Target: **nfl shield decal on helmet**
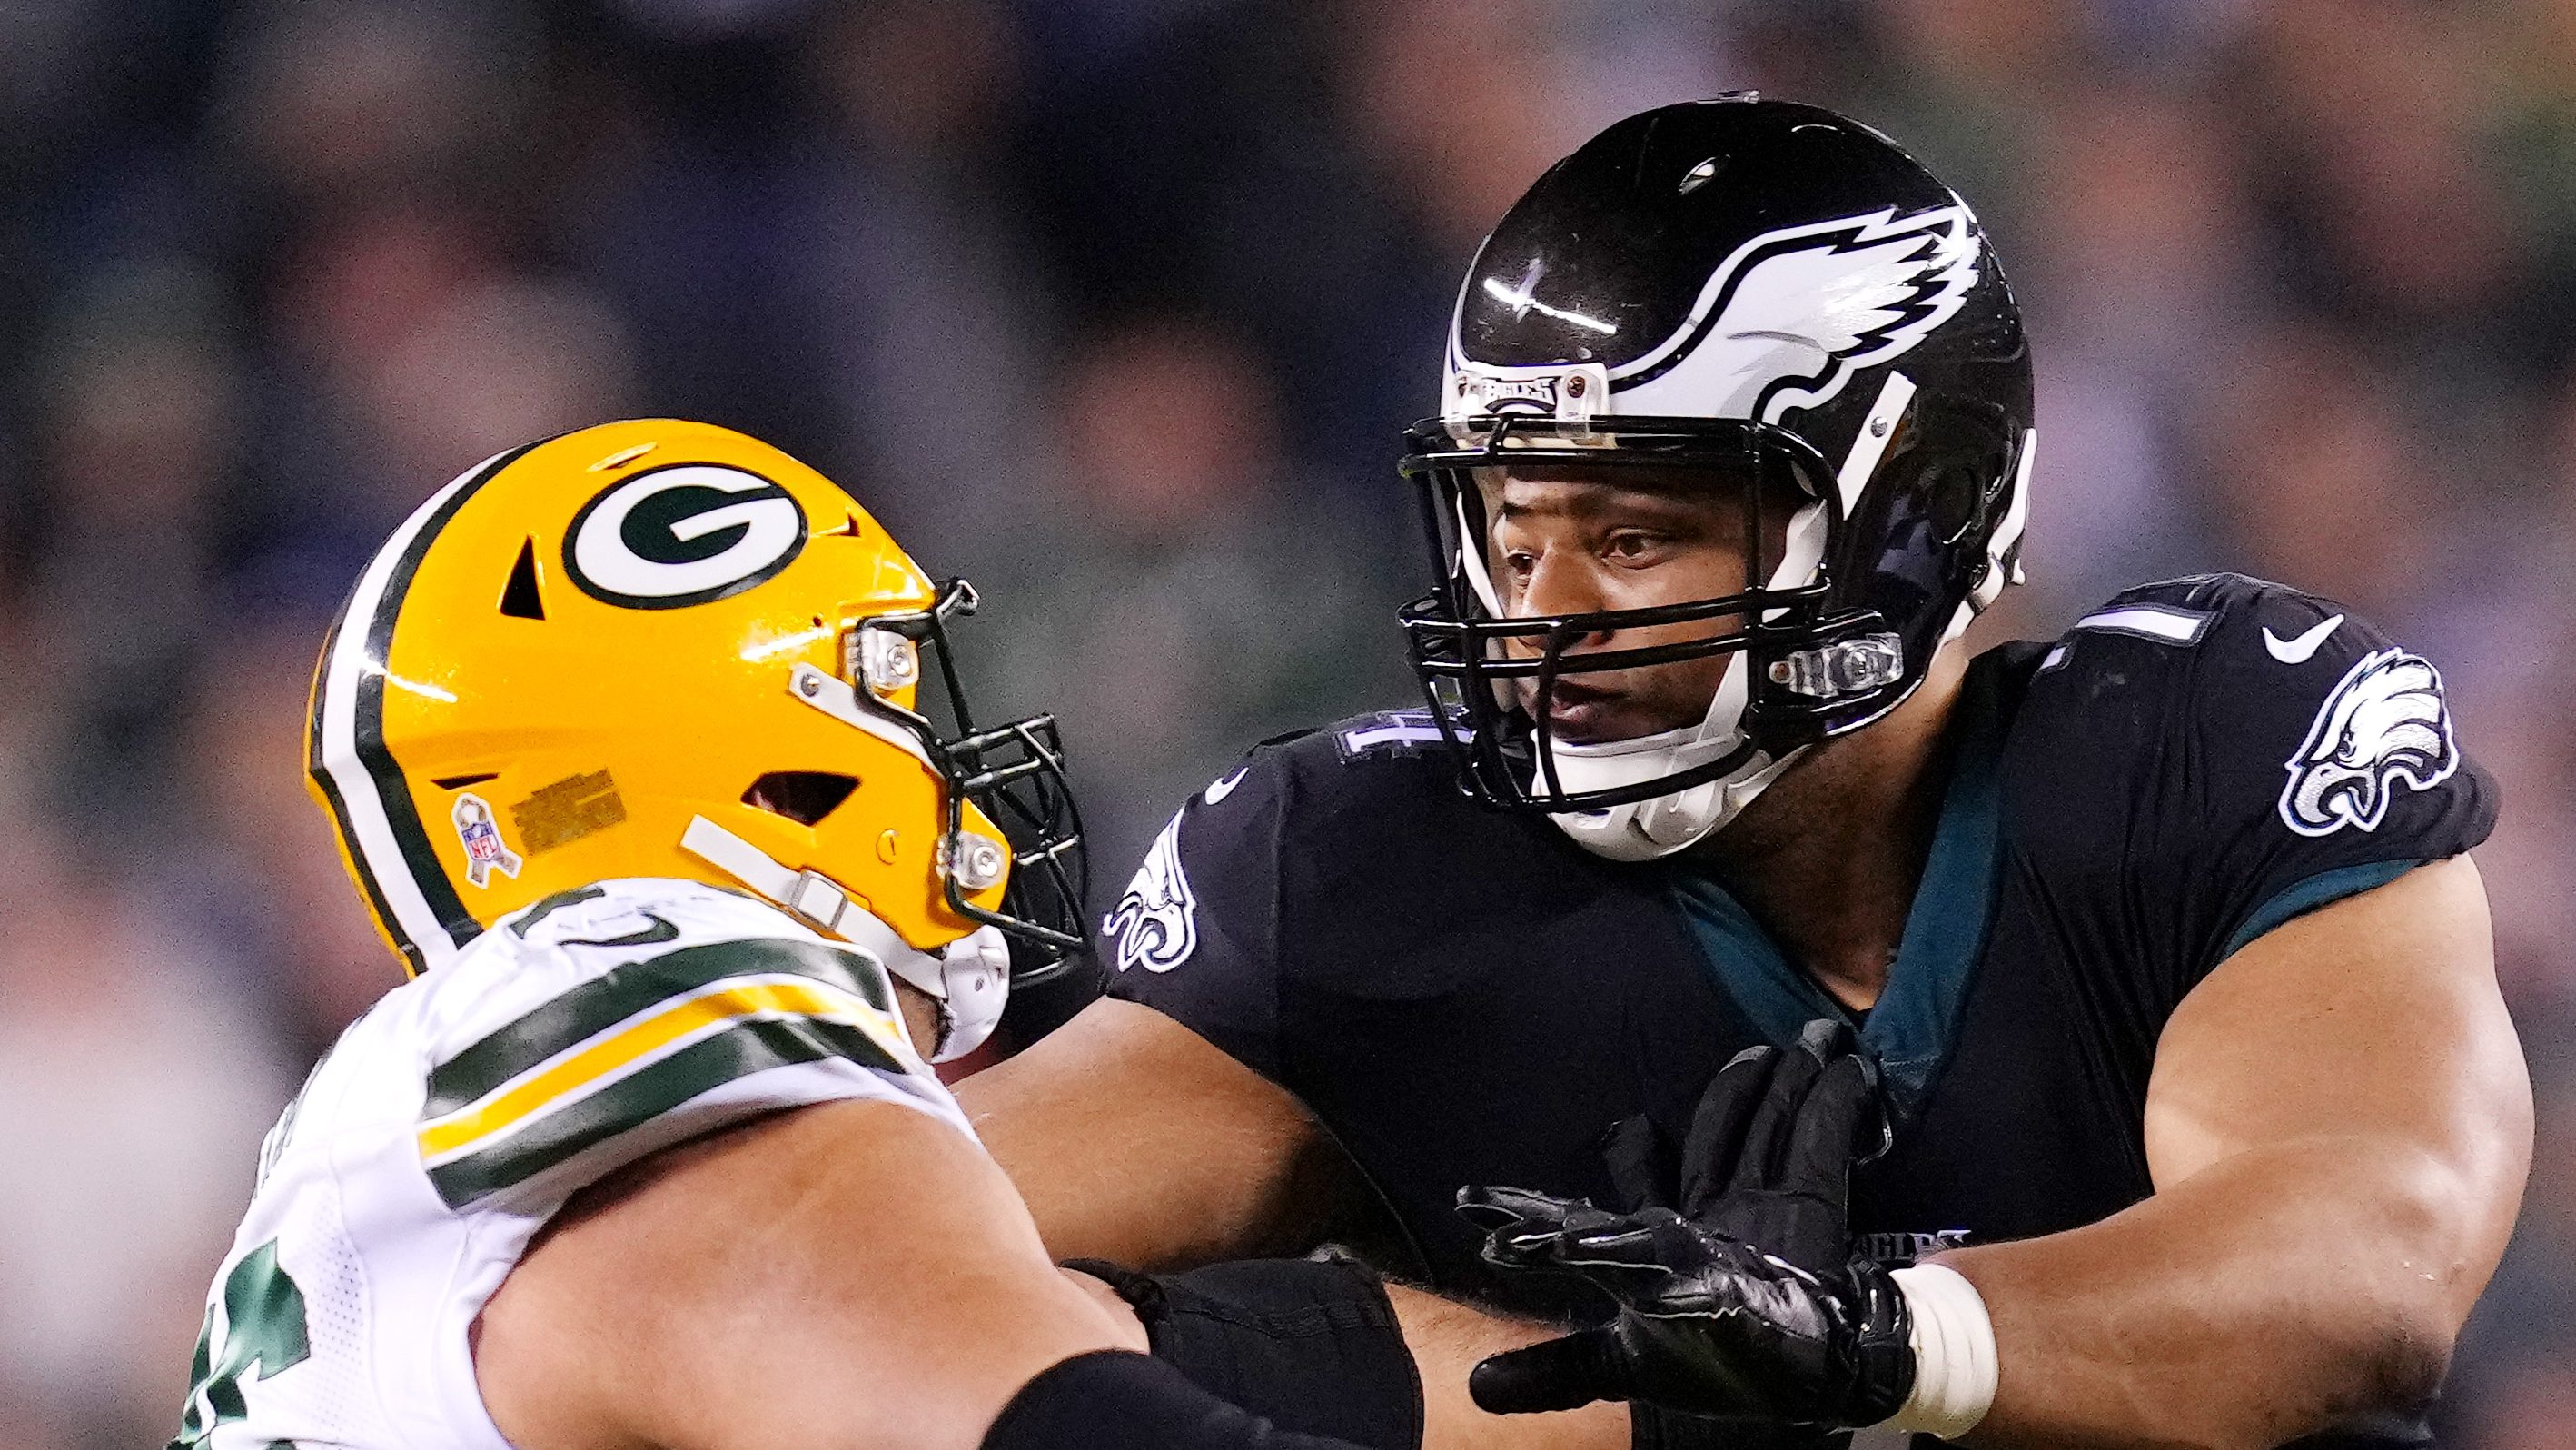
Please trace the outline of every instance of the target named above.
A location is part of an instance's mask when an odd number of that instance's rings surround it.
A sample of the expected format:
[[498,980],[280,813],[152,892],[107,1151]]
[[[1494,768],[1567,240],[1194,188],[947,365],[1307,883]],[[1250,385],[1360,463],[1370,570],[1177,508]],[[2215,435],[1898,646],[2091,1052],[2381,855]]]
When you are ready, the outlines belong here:
[[2369,653],[2357,661],[2326,700],[2299,750],[2285,763],[2289,777],[2279,803],[2280,816],[2293,832],[2322,837],[2349,826],[2366,832],[2377,829],[2398,789],[2427,790],[2449,777],[2460,763],[2438,671],[2421,657],[2391,648]]
[[501,836],[491,807],[479,796],[469,792],[458,797],[450,814],[466,853],[468,880],[477,888],[489,885],[491,873],[497,869],[506,877],[517,878],[523,863],[522,857],[508,849]]
[[1139,965],[1152,972],[1168,972],[1186,961],[1196,948],[1195,897],[1179,858],[1177,840],[1182,816],[1176,813],[1157,837],[1124,895],[1103,921],[1103,934],[1114,943],[1114,965],[1120,972]]

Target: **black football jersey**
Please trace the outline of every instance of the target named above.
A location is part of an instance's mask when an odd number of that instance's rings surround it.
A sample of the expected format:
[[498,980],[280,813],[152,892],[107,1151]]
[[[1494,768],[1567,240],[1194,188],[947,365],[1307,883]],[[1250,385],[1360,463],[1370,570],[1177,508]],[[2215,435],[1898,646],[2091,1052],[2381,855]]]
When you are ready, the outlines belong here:
[[[2335,604],[2243,576],[2215,574],[2132,589],[2048,644],[2007,644],[1973,661],[1953,724],[1937,832],[1887,983],[1859,1028],[1889,1082],[1901,1124],[1891,1151],[1854,1177],[1854,1227],[1883,1258],[1945,1244],[2021,1239],[2090,1224],[2150,1194],[2142,1115],[2159,1030],[2192,987],[2241,946],[2288,919],[2480,843],[2495,821],[2495,783],[2458,750],[2437,670]],[[1786,958],[1749,914],[1706,875],[1664,863],[1620,864],[1587,854],[1544,818],[1487,811],[1462,796],[1438,729],[1421,711],[1392,711],[1270,743],[1182,806],[1103,925],[1110,993],[1165,1012],[1302,1099],[1373,1182],[1416,1247],[1433,1286],[1529,1311],[1560,1311],[1544,1281],[1494,1275],[1476,1256],[1481,1236],[1452,1210],[1460,1185],[1504,1184],[1613,1201],[1600,1143],[1611,1123],[1643,1111],[1675,1142],[1715,1069],[1747,1044],[1788,1044],[1808,1019],[1848,1013]],[[2421,1426],[2380,1425],[2318,1444],[2421,1445]]]

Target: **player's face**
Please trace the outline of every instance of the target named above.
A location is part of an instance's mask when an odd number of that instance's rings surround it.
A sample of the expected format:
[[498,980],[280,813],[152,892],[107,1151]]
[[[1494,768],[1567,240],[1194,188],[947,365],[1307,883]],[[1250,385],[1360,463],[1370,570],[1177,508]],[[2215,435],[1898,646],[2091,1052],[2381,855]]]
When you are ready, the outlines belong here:
[[[1481,469],[1478,480],[1490,524],[1488,568],[1507,616],[1532,617],[1642,608],[1738,594],[1748,587],[1747,499],[1740,485],[1687,474],[1620,468]],[[1549,724],[1556,737],[1575,743],[1612,742],[1692,725],[1703,718],[1733,656],[1720,653],[1665,665],[1604,672],[1559,674],[1549,695]],[[1561,656],[1572,666],[1585,653],[1703,640],[1737,632],[1743,620],[1725,618],[1589,634],[1568,645]],[[1777,560],[1790,508],[1786,499],[1762,509],[1764,559]],[[1544,644],[1535,638],[1507,642],[1512,657],[1535,658]],[[1536,681],[1515,682],[1523,710],[1536,709]]]

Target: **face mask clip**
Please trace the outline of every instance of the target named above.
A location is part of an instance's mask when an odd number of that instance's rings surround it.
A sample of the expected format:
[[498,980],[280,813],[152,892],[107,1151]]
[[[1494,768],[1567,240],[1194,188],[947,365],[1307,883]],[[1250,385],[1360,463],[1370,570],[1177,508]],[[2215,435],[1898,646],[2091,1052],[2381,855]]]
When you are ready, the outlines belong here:
[[1772,661],[1766,670],[1769,682],[1796,693],[1825,701],[1863,693],[1894,683],[1903,677],[1903,648],[1898,634],[1882,632],[1862,635],[1813,648],[1793,652]]

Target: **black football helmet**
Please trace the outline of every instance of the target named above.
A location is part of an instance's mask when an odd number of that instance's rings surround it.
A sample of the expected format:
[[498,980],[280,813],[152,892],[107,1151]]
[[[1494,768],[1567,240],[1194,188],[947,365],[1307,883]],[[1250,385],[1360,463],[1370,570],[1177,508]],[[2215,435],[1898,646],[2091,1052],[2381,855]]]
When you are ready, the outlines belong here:
[[[1549,170],[1507,213],[1475,257],[1459,296],[1443,373],[1440,415],[1410,428],[1401,472],[1416,483],[1439,585],[1403,612],[1413,662],[1474,797],[1548,813],[1589,849],[1623,860],[1675,852],[1719,828],[1806,746],[1879,720],[1920,685],[1933,654],[2016,575],[2033,447],[2031,366],[2019,311],[1983,230],[1960,197],[1882,134],[1829,110],[1742,94],[1648,111],[1615,124]],[[1740,490],[1747,521],[1746,576],[1740,592],[1658,607],[1508,618],[1487,569],[1488,524],[1474,469],[1539,464],[1655,467],[1659,482]],[[1550,739],[1548,697],[1560,678],[1732,655],[1703,722],[1638,740],[1580,743]],[[1606,632],[1715,621],[1711,638],[1639,648],[1573,649]],[[1764,494],[1795,500],[1784,532],[1761,521]]]

